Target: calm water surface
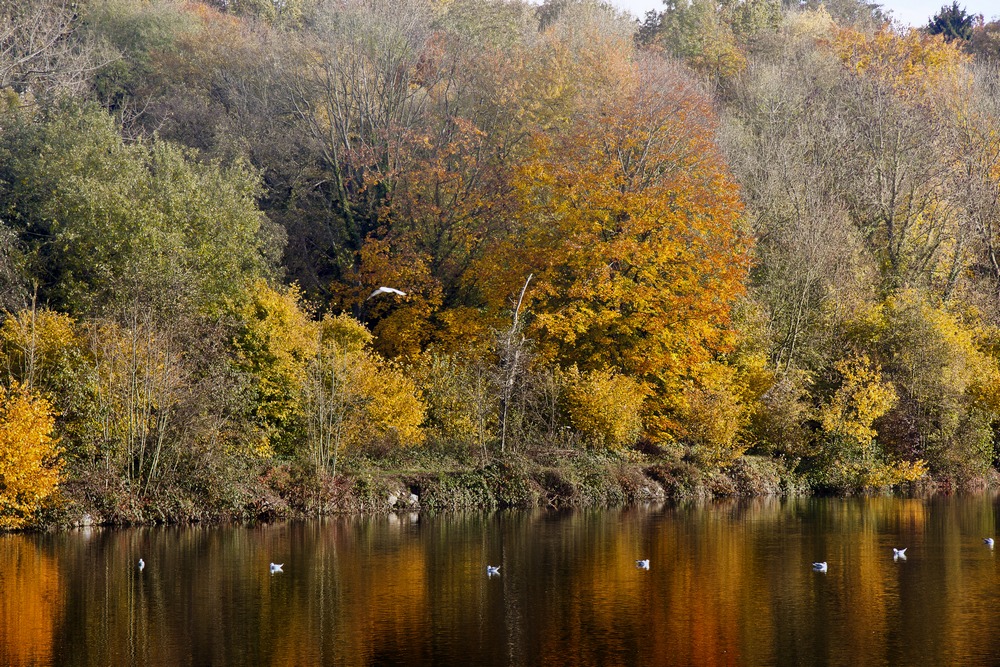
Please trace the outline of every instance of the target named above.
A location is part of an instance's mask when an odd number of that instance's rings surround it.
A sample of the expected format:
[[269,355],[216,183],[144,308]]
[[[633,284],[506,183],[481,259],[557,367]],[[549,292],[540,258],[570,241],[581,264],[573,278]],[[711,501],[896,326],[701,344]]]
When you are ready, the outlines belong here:
[[[997,494],[968,497],[764,500],[593,511],[353,518],[251,527],[206,527],[118,530],[90,529],[47,535],[0,536],[0,665],[800,665],[999,664],[1000,656],[1000,556],[981,542],[984,536],[1000,536]],[[893,561],[893,547],[908,547],[907,560]],[[828,561],[828,573],[812,572],[811,561]],[[486,577],[487,564],[502,564],[500,577]],[[270,561],[284,563],[284,573],[269,574]],[[634,566],[638,557],[652,560],[648,572]],[[148,566],[140,573],[134,565],[141,556]]]

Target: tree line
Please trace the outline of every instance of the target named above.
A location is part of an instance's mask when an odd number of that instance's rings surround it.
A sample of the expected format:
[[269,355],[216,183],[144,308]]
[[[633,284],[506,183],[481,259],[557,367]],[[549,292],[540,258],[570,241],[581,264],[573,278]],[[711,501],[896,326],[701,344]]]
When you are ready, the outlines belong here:
[[540,5],[510,0],[232,0],[212,2],[169,0],[32,0],[0,9],[0,385],[0,519],[9,528],[26,524],[42,505],[72,504],[117,521],[183,517],[194,506],[247,507],[285,475],[297,476],[321,500],[343,480],[343,457],[375,457],[416,447],[475,463],[555,452],[611,451],[646,461],[723,471],[746,455],[779,460],[821,489],[864,490],[930,478],[957,484],[980,484],[992,472],[1000,403],[1000,264],[996,257],[1000,205],[996,25],[946,6],[919,31],[894,26],[874,2],[747,0],[669,2],[640,21],[593,0],[550,0]]

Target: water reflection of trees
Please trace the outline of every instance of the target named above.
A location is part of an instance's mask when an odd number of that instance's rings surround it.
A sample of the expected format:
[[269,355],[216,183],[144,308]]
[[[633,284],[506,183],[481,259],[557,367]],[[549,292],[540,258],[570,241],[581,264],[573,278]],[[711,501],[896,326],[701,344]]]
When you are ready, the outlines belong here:
[[[198,527],[5,536],[0,539],[0,645],[1,664],[261,664],[515,664],[790,664],[804,662],[906,664],[961,662],[1000,638],[992,623],[997,561],[979,540],[997,531],[993,496],[977,498],[776,499],[593,511],[356,518],[245,528]],[[892,562],[892,546],[909,546],[908,562]],[[817,575],[808,566],[814,560],[829,561],[829,573]],[[485,563],[502,563],[501,577],[486,578]],[[286,562],[284,575],[269,575],[267,563]],[[649,557],[651,571],[636,569],[635,559]],[[140,554],[148,564],[141,574],[134,566]]]
[[0,592],[0,664],[13,665],[52,664],[53,660],[52,634],[61,615],[60,600],[61,585],[56,561],[33,542],[18,535],[0,536]]

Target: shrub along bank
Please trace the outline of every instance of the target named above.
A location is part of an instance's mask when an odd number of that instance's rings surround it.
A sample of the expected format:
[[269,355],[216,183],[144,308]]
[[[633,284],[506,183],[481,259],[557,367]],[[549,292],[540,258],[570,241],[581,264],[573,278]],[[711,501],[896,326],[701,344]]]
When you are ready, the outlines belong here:
[[811,492],[806,480],[776,458],[745,456],[726,469],[708,473],[689,463],[648,456],[583,451],[541,455],[516,455],[479,466],[455,457],[420,455],[405,461],[358,459],[347,463],[344,473],[320,478],[300,466],[280,463],[233,492],[177,488],[127,503],[114,503],[82,484],[67,484],[37,516],[34,527],[47,528],[91,524],[123,525],[228,521],[270,521],[340,513],[384,513],[398,511],[440,512],[535,508],[595,508],[640,503],[770,495],[797,495]]

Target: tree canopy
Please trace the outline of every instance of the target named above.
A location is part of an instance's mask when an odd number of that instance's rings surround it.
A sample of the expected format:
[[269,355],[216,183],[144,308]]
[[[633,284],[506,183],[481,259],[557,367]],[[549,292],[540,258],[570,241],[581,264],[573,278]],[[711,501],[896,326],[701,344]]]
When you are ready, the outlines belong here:
[[726,471],[744,456],[776,457],[818,486],[842,489],[883,487],[930,475],[963,483],[984,479],[992,466],[1000,416],[1000,258],[1000,110],[996,28],[952,2],[917,30],[901,28],[871,1],[678,0],[638,20],[596,0],[452,0],[325,0],[210,2],[167,0],[33,0],[0,8],[0,359],[8,370],[0,385],[14,412],[52,416],[32,422],[45,462],[34,477],[47,490],[57,473],[88,488],[86,503],[135,519],[152,497],[209,497],[233,507],[247,478],[278,485],[312,478],[318,499],[333,493],[343,456],[374,457],[424,446],[491,459],[578,447],[640,452],[658,464]]

